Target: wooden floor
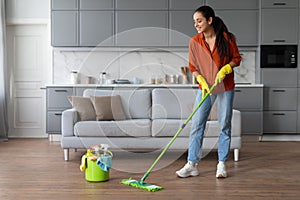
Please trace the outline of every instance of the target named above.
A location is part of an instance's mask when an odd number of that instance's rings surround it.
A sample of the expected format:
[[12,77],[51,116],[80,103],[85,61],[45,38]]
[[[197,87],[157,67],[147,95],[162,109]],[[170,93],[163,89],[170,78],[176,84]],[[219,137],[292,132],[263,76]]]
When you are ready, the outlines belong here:
[[9,139],[9,141],[0,143],[0,200],[51,199],[94,200],[131,199],[222,199],[300,199],[300,142],[266,142],[244,143],[240,155],[240,162],[233,162],[231,157],[227,164],[229,177],[225,179],[216,179],[215,174],[217,158],[215,150],[206,155],[199,166],[201,176],[183,179],[175,177],[175,171],[181,168],[185,163],[186,153],[178,152],[168,152],[161,160],[159,164],[146,180],[146,182],[163,186],[165,189],[154,193],[120,184],[121,180],[131,177],[139,180],[155,159],[160,150],[153,153],[141,152],[137,153],[129,152],[115,151],[113,161],[114,166],[110,173],[110,180],[106,182],[92,183],[85,180],[84,174],[79,170],[80,160],[84,150],[70,151],[70,161],[66,162],[63,159],[63,152],[58,142],[51,143],[46,139]]

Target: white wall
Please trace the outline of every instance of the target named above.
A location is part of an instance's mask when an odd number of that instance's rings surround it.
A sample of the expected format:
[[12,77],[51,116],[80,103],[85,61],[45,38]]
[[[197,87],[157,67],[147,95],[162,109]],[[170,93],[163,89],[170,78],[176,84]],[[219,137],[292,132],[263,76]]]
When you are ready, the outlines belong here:
[[49,20],[50,18],[50,1],[52,0],[7,0],[6,3],[6,13],[7,21],[9,21],[19,19],[45,19]]

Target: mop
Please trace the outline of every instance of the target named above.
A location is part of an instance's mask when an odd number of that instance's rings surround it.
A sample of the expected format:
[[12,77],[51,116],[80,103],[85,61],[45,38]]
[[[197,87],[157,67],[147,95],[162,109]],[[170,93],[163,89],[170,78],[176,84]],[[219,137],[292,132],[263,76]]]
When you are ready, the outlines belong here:
[[[131,186],[142,189],[153,192],[164,189],[163,188],[163,187],[156,185],[144,182],[151,172],[156,165],[178,136],[180,134],[187,124],[191,119],[195,113],[207,98],[209,95],[210,94],[206,94],[198,104],[196,107],[184,122],[182,125],[173,137],[160,154],[148,170],[143,176],[140,181],[129,178],[130,179],[123,179],[121,182],[121,184],[123,184]],[[211,93],[213,91],[217,84],[215,83],[210,89]]]

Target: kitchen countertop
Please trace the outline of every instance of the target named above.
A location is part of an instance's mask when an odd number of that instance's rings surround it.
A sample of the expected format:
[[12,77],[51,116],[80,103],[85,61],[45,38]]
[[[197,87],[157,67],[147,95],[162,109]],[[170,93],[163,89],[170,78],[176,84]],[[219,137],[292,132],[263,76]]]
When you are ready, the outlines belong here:
[[[191,88],[196,88],[199,86],[196,84],[107,84],[103,85],[95,84],[49,84],[42,88],[43,89],[51,87],[91,87],[91,88],[95,87],[100,88],[100,87],[107,88],[115,87],[122,88],[120,87],[126,88],[130,87],[135,88],[144,88],[142,87],[149,88],[167,87],[174,88],[186,88],[193,87]],[[236,84],[236,87],[243,88],[264,87],[263,86],[265,85],[261,84]]]

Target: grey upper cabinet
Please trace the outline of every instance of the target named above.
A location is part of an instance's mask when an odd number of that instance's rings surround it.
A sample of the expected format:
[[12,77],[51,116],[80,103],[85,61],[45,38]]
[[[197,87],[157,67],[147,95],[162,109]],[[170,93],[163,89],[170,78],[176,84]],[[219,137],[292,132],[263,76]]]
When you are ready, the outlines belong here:
[[217,16],[219,16],[223,20],[230,32],[232,32],[236,37],[238,46],[258,46],[258,35],[259,13],[259,0],[253,0],[252,1],[246,0],[238,0],[240,1],[232,0],[206,0],[206,4],[214,8]]
[[114,8],[114,1],[112,0],[80,0],[79,3],[80,10],[113,10]]
[[299,0],[262,0],[262,8],[297,8],[298,6]]
[[298,9],[262,9],[262,44],[275,44],[273,43],[280,44],[297,44],[298,42]]
[[80,40],[79,46],[112,46],[114,45],[113,36],[113,21],[114,15],[113,11],[80,11],[80,33],[79,31],[80,38],[79,42]]
[[259,5],[259,4],[258,0],[206,0],[206,5],[208,5],[214,8],[215,9],[258,9]]
[[194,27],[193,16],[194,12],[196,9],[204,4],[204,0],[184,0],[186,1],[178,0],[169,0],[169,46],[176,46],[181,47],[179,46],[188,47],[190,38],[197,34],[197,32],[195,28]]
[[168,11],[116,11],[116,45],[119,46],[168,46]]
[[221,17],[228,28],[230,32],[232,32],[236,37],[237,43],[238,45],[249,46],[258,45],[258,14],[258,10],[245,10],[241,11],[237,10],[234,11],[230,10],[217,10],[215,14]]
[[168,0],[116,0],[116,10],[167,10],[168,8]]
[[193,16],[193,11],[179,11],[175,10],[169,12],[169,24],[170,28],[169,33],[169,45],[172,46],[187,46],[189,45],[189,41],[191,37],[197,34],[197,32],[195,28],[194,29]]
[[77,10],[78,8],[78,1],[76,0],[52,0],[51,2],[51,6],[52,10]]
[[169,0],[169,6],[170,10],[189,10],[193,11],[197,9],[199,7],[204,4],[204,0],[183,0],[185,1],[181,0]]
[[52,20],[51,27],[51,40],[52,46],[78,46],[78,12],[76,11],[52,11],[51,16],[51,22]]

